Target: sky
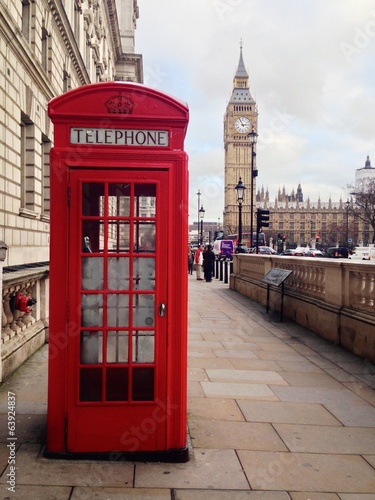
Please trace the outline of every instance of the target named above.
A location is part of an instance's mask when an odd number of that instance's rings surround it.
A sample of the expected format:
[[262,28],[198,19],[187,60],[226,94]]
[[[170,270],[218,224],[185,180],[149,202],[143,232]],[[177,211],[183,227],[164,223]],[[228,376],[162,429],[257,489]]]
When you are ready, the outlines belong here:
[[222,220],[224,204],[224,162],[223,119],[233,88],[233,80],[239,61],[241,42],[245,66],[249,75],[250,91],[258,106],[257,189],[268,189],[271,201],[275,200],[279,189],[285,188],[289,194],[301,184],[305,200],[337,201],[348,198],[348,186],[354,183],[356,169],[364,167],[367,154],[375,165],[375,1],[368,0],[138,0],[139,14],[135,36],[135,52],[143,56],[144,84],[171,95],[188,104],[191,115],[184,147],[189,156],[189,222],[193,223],[197,218],[198,189],[202,193],[200,198],[205,210],[205,222]]

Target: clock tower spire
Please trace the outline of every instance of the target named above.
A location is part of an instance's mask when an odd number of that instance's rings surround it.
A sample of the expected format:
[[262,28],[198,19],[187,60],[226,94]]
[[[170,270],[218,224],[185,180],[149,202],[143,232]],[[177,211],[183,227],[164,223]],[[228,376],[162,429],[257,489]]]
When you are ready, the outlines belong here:
[[[224,178],[225,187],[223,223],[226,234],[233,234],[238,232],[238,209],[235,188],[240,177],[246,187],[246,198],[242,205],[242,215],[243,231],[248,232],[251,226],[250,215],[250,206],[256,204],[251,202],[252,195],[254,203],[256,193],[255,178],[257,173],[256,164],[256,156],[251,157],[254,150],[254,144],[252,145],[249,133],[253,131],[257,134],[258,122],[258,112],[256,103],[250,93],[249,76],[244,63],[241,40],[238,67],[233,79],[233,90],[227,106],[224,118],[225,173]],[[253,191],[251,194],[251,186],[253,186]]]

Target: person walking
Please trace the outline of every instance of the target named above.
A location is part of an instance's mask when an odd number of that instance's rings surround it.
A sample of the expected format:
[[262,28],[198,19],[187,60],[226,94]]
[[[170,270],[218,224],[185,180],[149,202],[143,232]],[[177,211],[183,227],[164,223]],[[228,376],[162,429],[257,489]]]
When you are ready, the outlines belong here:
[[203,256],[202,251],[202,246],[203,245],[199,244],[198,248],[195,253],[195,257],[194,260],[196,267],[196,279],[199,280],[203,280],[202,275]]
[[192,246],[189,246],[188,251],[188,273],[192,275],[193,273],[194,255],[194,253],[191,247]]
[[215,255],[212,249],[212,245],[207,245],[205,250],[203,253],[203,263],[204,277],[207,283],[212,281],[213,271],[215,259]]

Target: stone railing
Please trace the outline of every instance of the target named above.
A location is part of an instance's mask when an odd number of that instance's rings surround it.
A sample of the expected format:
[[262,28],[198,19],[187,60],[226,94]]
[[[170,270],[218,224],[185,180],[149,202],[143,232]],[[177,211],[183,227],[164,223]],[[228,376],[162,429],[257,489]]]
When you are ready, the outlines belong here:
[[48,331],[48,315],[49,277],[49,267],[45,265],[37,267],[25,267],[8,272],[4,272],[2,276],[2,318],[1,341],[1,380],[3,380],[16,369],[45,342]]
[[[239,292],[266,306],[267,302],[267,284],[262,281],[263,276],[273,267],[293,271],[284,283],[283,316],[293,320],[336,344],[340,345],[362,357],[375,363],[375,263],[352,261],[344,259],[318,259],[312,258],[251,255],[234,256],[233,272],[230,277],[230,288]],[[269,286],[269,308],[276,311],[281,311],[281,287]]]

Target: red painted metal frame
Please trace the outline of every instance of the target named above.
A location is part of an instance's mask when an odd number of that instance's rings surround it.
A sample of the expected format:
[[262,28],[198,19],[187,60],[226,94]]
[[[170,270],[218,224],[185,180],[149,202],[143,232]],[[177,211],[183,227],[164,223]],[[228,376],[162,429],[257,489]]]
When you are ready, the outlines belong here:
[[[150,171],[162,171],[167,173],[168,190],[167,213],[163,214],[163,224],[167,226],[166,240],[158,251],[167,251],[167,266],[164,271],[167,294],[167,335],[165,381],[166,403],[162,402],[158,410],[158,420],[165,420],[165,434],[164,445],[155,444],[155,449],[145,450],[164,460],[183,461],[187,459],[186,411],[187,371],[187,277],[183,249],[187,247],[188,221],[188,159],[183,145],[190,116],[186,105],[167,95],[139,84],[116,82],[108,82],[81,87],[54,99],[49,104],[49,114],[54,124],[54,147],[51,152],[51,211],[50,298],[48,403],[48,419],[46,456],[72,457],[67,442],[73,438],[69,435],[69,404],[72,394],[78,389],[69,383],[73,360],[68,359],[71,326],[69,322],[69,282],[71,270],[68,265],[72,260],[70,242],[75,230],[69,224],[71,196],[69,182],[70,173],[77,170],[98,172],[108,171],[109,180],[113,171],[132,174],[146,179]],[[168,146],[129,146],[90,144],[84,145],[70,144],[70,127],[118,129],[129,130],[167,130],[170,138]],[[83,458],[88,454],[113,458],[113,452],[137,460],[137,453],[132,453],[134,447],[121,446],[108,448],[99,443],[96,448],[74,450],[73,454]],[[105,103],[112,102],[115,96],[125,97],[135,105],[131,113],[109,113]],[[95,419],[95,405],[92,405],[80,425],[90,425],[90,418]]]

